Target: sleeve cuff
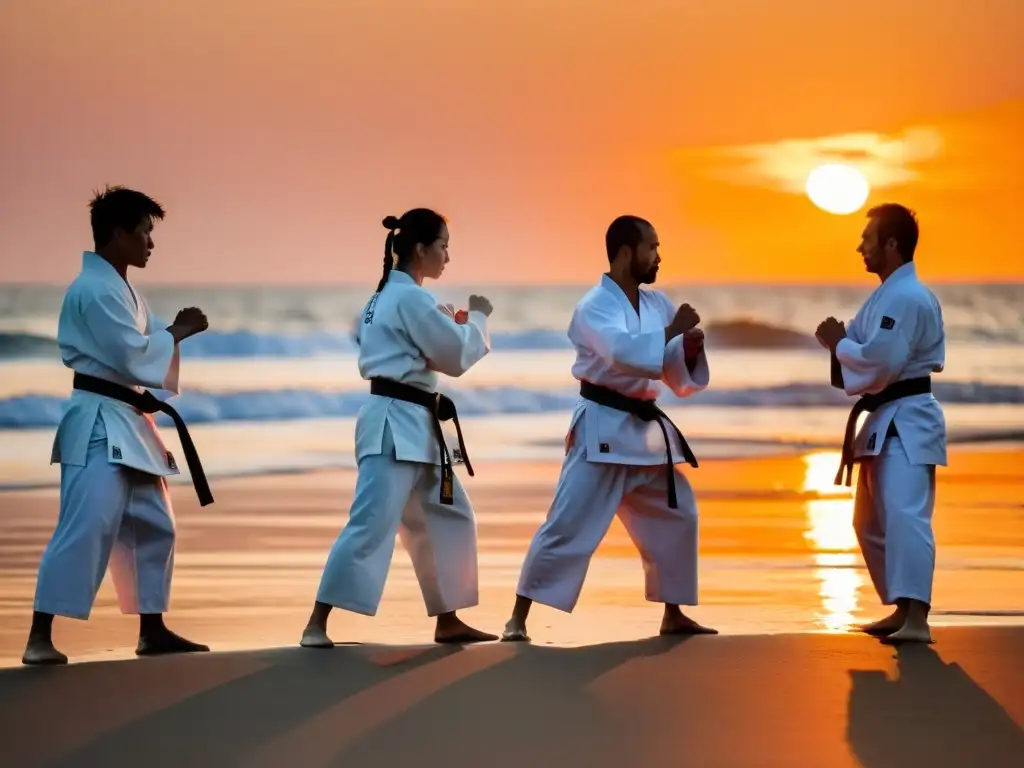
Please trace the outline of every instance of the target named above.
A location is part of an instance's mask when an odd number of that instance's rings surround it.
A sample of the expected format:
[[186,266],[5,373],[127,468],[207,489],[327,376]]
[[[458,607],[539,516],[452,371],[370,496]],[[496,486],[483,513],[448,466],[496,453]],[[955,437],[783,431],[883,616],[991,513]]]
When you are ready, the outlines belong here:
[[848,358],[851,354],[850,347],[856,344],[847,337],[845,337],[839,341],[835,348],[836,359],[837,358],[841,364],[844,363],[844,357]]
[[686,377],[696,388],[703,390],[709,385],[710,377],[709,367],[706,354],[706,350],[702,349],[697,356],[697,361],[692,371],[686,366],[684,357],[683,367]]
[[179,392],[180,349],[173,336],[168,330],[162,330],[150,336],[150,341],[156,353],[154,362],[144,370],[140,372],[142,381],[147,387],[159,389],[175,394]]
[[474,325],[479,329],[488,348],[490,347],[490,342],[488,326],[488,318],[486,314],[477,310],[473,310],[468,313],[468,321]]

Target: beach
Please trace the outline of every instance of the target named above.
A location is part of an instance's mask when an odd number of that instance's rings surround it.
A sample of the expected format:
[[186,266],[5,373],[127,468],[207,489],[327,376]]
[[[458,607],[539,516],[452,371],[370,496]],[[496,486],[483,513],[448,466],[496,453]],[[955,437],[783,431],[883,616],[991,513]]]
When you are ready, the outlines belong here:
[[[831,485],[839,453],[827,450],[756,458],[709,460],[686,472],[696,491],[700,514],[700,603],[693,616],[729,635],[799,632],[839,633],[882,614],[852,534],[852,490]],[[179,533],[170,623],[177,631],[222,651],[296,645],[312,603],[326,554],[345,521],[356,473],[338,470],[215,480],[216,504],[200,509],[190,484],[171,484]],[[939,638],[944,627],[965,624],[1024,625],[1024,478],[1019,471],[1024,453],[1018,446],[980,446],[952,449],[949,468],[939,469],[935,527],[937,551],[933,621]],[[477,510],[481,591],[479,607],[465,612],[465,618],[487,630],[499,632],[511,610],[519,569],[533,533],[543,520],[560,470],[556,461],[478,463],[473,479],[457,468]],[[578,646],[639,639],[656,634],[661,609],[644,601],[641,562],[623,528],[616,520],[593,562],[577,609],[571,616],[537,605],[529,629],[538,645]],[[36,568],[58,512],[55,489],[0,494],[0,665],[18,665],[30,618]],[[329,627],[335,640],[404,645],[431,641],[432,632],[407,555],[399,542],[378,616],[373,618],[336,612]],[[108,578],[89,622],[56,620],[55,642],[75,660],[132,658],[138,620],[120,615]]]
[[[831,486],[837,453],[828,451],[751,459],[710,460],[689,471],[701,511],[701,603],[692,614],[724,634],[681,641],[657,636],[660,608],[644,602],[640,561],[617,521],[594,559],[578,609],[570,616],[537,605],[530,618],[533,645],[495,643],[461,649],[435,646],[407,555],[399,542],[378,617],[335,613],[330,624],[337,648],[320,652],[297,647],[328,548],[344,521],[355,474],[344,469],[215,481],[216,504],[199,509],[189,484],[172,484],[179,533],[171,627],[214,648],[212,654],[139,660],[133,655],[137,619],[119,615],[108,580],[89,623],[57,619],[54,638],[74,663],[59,669],[20,668],[38,558],[57,515],[54,490],[0,493],[0,677],[0,740],[7,765],[120,765],[312,766],[591,766],[807,768],[903,768],[907,765],[1015,767],[1024,759],[1024,566],[1021,536],[1023,450],[1002,445],[952,451],[950,468],[939,471],[934,646],[895,650],[850,629],[881,614],[852,536],[850,491]],[[530,538],[545,513],[558,472],[557,461],[481,463],[473,479],[458,469],[478,508],[482,603],[462,616],[485,629],[499,631],[511,608],[518,570]]]
[[[893,10],[888,3],[767,3],[450,3],[64,2],[3,3],[0,166],[5,170],[0,287],[0,766],[577,768],[1024,768],[1024,173],[1024,68],[1019,67],[1024,1],[986,0]],[[325,649],[299,647],[331,548],[347,522],[367,433],[358,422],[380,377],[422,387],[458,409],[429,439],[450,451],[476,514],[476,556],[452,564],[480,584],[461,620],[497,635],[511,615],[524,558],[550,507],[582,408],[593,459],[646,455],[679,464],[692,487],[677,495],[690,532],[696,498],[699,557],[678,550],[645,565],[623,523],[615,519],[594,554],[572,614],[535,604],[527,622],[531,643],[438,644],[410,558],[399,538],[376,615],[332,612]],[[169,476],[174,542],[168,627],[213,652],[137,659],[138,616],[121,614],[111,575],[71,579],[95,597],[87,621],[55,617],[53,639],[69,666],[23,666],[41,559],[51,537],[58,555],[110,505],[142,508],[136,487],[123,504],[68,481],[102,417],[110,462]],[[834,484],[854,403],[880,417],[859,445],[879,453],[896,426],[912,461],[943,462],[936,476],[934,590],[917,596],[914,557],[894,557],[894,500],[903,478],[888,474],[873,491],[888,540],[889,591],[928,599],[934,644],[894,648],[861,627],[885,616],[853,528],[855,488]],[[92,423],[67,418],[77,374],[144,389],[162,440],[138,446],[105,403]],[[586,382],[650,399],[685,439],[665,452],[669,425],[647,421],[646,433],[598,424]],[[698,603],[684,612],[720,635],[660,637],[664,607],[645,599],[681,570],[698,573]],[[137,545],[126,561],[150,558],[141,515],[128,514],[117,539]],[[912,447],[926,399],[944,420]],[[216,503],[200,508],[190,473],[208,477]],[[414,435],[386,414],[403,459]],[[430,294],[389,293],[395,277]],[[160,611],[141,594],[124,603]],[[71,609],[60,594],[40,607]],[[68,575],[59,556],[44,573]]]

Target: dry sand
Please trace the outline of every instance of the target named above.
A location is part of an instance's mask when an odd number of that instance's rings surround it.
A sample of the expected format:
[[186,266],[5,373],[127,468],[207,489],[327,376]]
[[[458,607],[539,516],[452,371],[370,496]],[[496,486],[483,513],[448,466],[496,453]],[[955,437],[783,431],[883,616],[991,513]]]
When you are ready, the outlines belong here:
[[466,648],[360,646],[321,651],[294,648],[226,654],[72,665],[61,669],[0,670],[0,734],[5,766],[257,766],[374,768],[413,766],[520,768],[614,767],[903,768],[907,766],[1013,768],[1024,765],[1024,630],[1017,628],[947,628],[937,646],[894,650],[864,636],[817,634],[695,638],[682,642],[652,639],[575,648],[550,648],[496,644]]

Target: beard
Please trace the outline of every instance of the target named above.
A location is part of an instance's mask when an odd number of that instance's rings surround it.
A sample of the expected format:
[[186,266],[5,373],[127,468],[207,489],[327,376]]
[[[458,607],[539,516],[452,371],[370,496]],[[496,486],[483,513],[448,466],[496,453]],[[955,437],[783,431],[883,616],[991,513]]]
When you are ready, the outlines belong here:
[[645,269],[634,262],[631,267],[631,277],[639,284],[651,284],[655,282],[657,277],[658,267],[653,265]]

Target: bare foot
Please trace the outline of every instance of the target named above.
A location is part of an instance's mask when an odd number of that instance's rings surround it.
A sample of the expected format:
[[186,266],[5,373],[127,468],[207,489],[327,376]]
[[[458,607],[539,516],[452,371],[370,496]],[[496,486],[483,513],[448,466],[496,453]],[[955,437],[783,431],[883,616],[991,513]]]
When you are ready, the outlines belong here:
[[660,630],[660,635],[717,635],[718,631],[712,628],[703,626],[680,612],[673,614],[666,614],[662,622]]
[[26,665],[63,665],[68,663],[68,657],[56,649],[50,640],[45,638],[34,638],[30,637],[21,662]]
[[508,621],[500,638],[502,642],[532,642],[528,634],[525,622],[513,618]]
[[152,656],[183,653],[198,653],[210,651],[208,646],[192,642],[164,627],[162,630],[141,635],[136,651],[137,656]]
[[926,623],[922,625],[914,625],[907,623],[901,628],[882,638],[881,642],[894,645],[906,643],[915,643],[934,644],[930,632],[930,628]]
[[325,629],[317,626],[309,625],[304,630],[300,642],[300,646],[307,648],[314,648],[321,649],[334,647],[334,643],[329,637]]
[[434,639],[436,643],[449,644],[459,644],[494,641],[498,639],[497,635],[484,632],[471,627],[463,622],[454,614],[438,616]]
[[897,608],[892,614],[880,620],[859,627],[860,631],[873,636],[877,636],[881,637],[890,635],[904,626],[906,619],[906,611]]

